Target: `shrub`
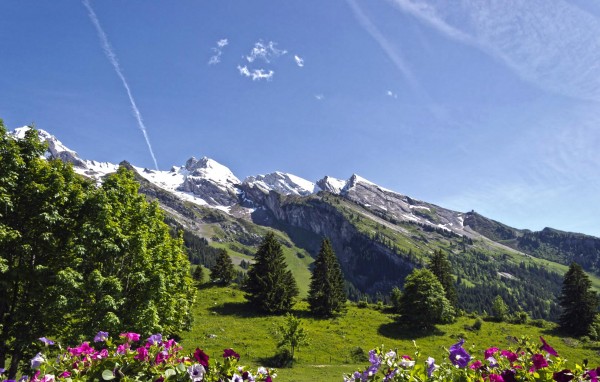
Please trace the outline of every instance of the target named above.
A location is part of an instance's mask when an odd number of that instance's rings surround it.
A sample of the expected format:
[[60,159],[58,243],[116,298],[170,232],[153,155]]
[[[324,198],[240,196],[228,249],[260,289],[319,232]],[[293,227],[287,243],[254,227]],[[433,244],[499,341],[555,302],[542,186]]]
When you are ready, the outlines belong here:
[[483,320],[482,319],[478,317],[474,322],[471,328],[471,329],[475,331],[479,331],[481,328],[483,324]]
[[365,362],[369,359],[367,354],[364,349],[358,346],[356,346],[351,349],[349,353],[352,361],[357,363],[360,362]]

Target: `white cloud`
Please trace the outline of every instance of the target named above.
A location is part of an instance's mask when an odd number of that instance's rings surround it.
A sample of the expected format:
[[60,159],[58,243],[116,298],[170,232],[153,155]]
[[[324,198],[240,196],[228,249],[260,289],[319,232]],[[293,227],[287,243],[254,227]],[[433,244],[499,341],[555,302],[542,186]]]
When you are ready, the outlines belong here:
[[304,59],[298,56],[299,55],[294,55],[294,59],[296,63],[299,67],[303,67],[304,65]]
[[277,43],[270,41],[266,44],[261,40],[261,41],[256,42],[249,55],[245,56],[246,60],[250,63],[252,63],[258,59],[262,60],[267,63],[270,63],[272,59],[279,57],[279,56],[287,54],[287,50],[281,50],[276,48]]
[[261,80],[265,80],[269,81],[272,80],[274,74],[274,70],[256,69],[250,69],[246,66],[242,66],[238,65],[237,68],[240,74],[241,75],[250,78],[254,81]]
[[575,98],[589,100],[600,101],[600,18],[564,0],[557,0],[549,2],[545,0],[517,0],[509,2],[482,2],[478,0],[462,0],[454,2],[447,2],[439,0],[388,0],[405,12],[413,15],[451,39],[476,47],[505,64],[522,78],[545,90]]
[[316,94],[315,97],[318,101],[320,101],[324,99],[325,98],[323,94]]
[[387,90],[386,93],[386,95],[395,99],[399,98],[398,97],[397,94],[391,91],[392,90]]
[[209,65],[215,65],[221,62],[222,50],[224,47],[228,45],[228,39],[224,38],[217,41],[217,47],[214,47],[210,49],[214,52],[214,55],[210,57],[209,61],[208,62]]

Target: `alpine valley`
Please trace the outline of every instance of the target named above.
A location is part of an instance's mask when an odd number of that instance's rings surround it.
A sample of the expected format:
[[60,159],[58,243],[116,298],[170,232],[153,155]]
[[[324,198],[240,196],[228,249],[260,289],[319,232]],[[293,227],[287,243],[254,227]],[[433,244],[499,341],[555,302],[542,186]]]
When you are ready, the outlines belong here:
[[[500,294],[512,312],[523,310],[533,318],[556,320],[559,313],[557,297],[560,293],[563,275],[572,261],[579,263],[589,274],[595,289],[600,290],[600,238],[548,228],[538,232],[513,228],[485,217],[475,212],[457,212],[383,188],[355,174],[345,180],[326,176],[315,183],[290,174],[279,172],[239,179],[226,167],[211,158],[190,158],[184,165],[172,167],[170,171],[158,171],[137,167],[124,161],[119,164],[103,163],[81,158],[48,132],[39,129],[39,137],[48,143],[47,157],[70,162],[77,173],[101,182],[103,176],[125,166],[135,171],[141,193],[158,202],[166,214],[166,220],[174,229],[182,231],[191,262],[209,267],[213,266],[218,248],[226,248],[241,274],[252,259],[258,245],[268,230],[274,231],[284,247],[288,265],[296,277],[302,296],[306,295],[310,279],[310,266],[324,236],[330,239],[344,273],[349,297],[353,300],[385,301],[393,287],[402,286],[405,278],[413,268],[424,266],[435,251],[444,251],[452,264],[460,306],[465,311],[490,312],[494,298]],[[13,130],[12,135],[23,136],[28,127]]]

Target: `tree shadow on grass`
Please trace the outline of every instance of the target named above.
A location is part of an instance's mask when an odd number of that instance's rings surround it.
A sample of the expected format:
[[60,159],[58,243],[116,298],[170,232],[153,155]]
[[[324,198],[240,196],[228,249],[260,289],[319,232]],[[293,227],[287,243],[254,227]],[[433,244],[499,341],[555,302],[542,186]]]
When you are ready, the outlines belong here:
[[383,336],[389,338],[399,340],[403,339],[408,340],[416,339],[426,337],[433,335],[438,336],[442,336],[447,333],[436,327],[432,328],[417,328],[394,322],[391,323],[383,324],[378,328],[378,333]]
[[267,316],[269,315],[259,312],[257,312],[253,306],[248,302],[227,302],[222,304],[215,306],[209,309],[214,313],[221,315],[241,317],[252,317]]

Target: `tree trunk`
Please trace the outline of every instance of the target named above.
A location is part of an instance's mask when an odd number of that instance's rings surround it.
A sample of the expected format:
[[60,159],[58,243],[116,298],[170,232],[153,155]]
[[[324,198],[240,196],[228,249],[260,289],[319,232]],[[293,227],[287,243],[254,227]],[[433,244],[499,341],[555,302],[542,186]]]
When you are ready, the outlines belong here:
[[12,356],[10,366],[8,372],[8,379],[11,380],[16,380],[16,375],[18,370],[18,366],[22,356],[20,351],[16,351]]

